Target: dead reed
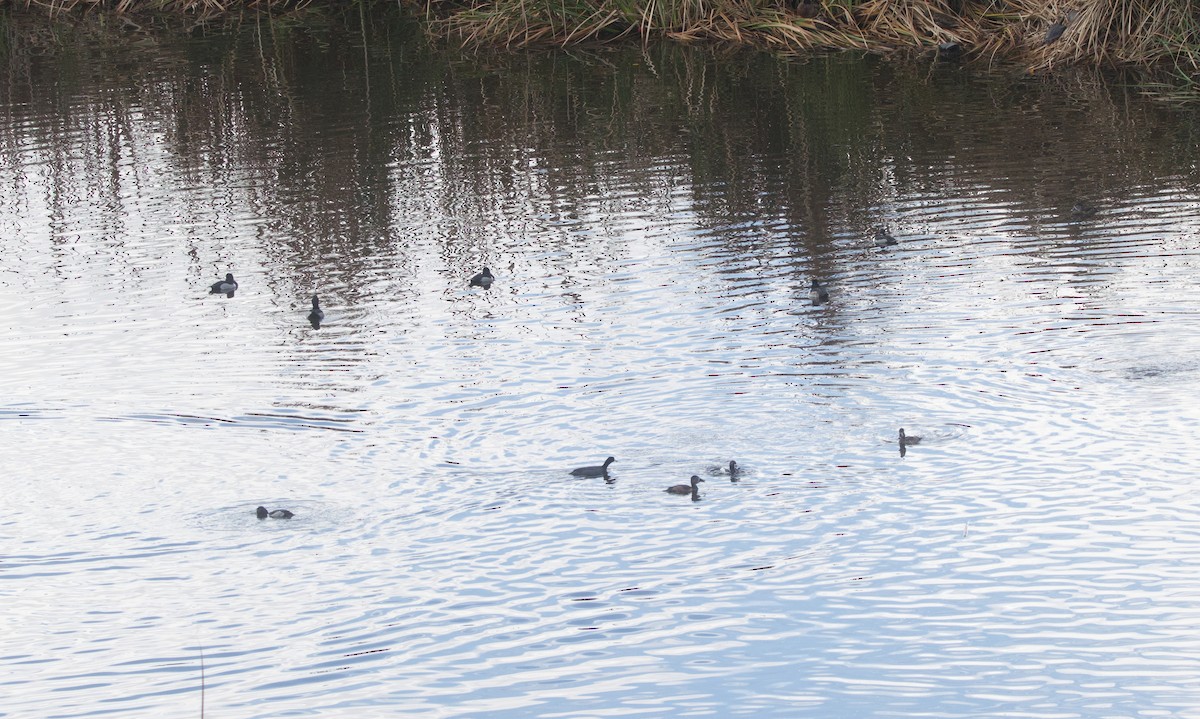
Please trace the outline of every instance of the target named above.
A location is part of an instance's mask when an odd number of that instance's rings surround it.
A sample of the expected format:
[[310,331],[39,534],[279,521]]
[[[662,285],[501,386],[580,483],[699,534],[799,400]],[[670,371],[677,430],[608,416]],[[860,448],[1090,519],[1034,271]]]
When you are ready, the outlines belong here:
[[464,6],[454,1],[424,0],[442,13],[430,31],[469,45],[563,45],[633,36],[644,39],[659,36],[682,41],[706,40],[750,44],[785,53],[802,53],[816,48],[849,49],[880,53],[928,53],[988,61],[1003,60],[1023,63],[1032,73],[1067,65],[1085,65],[1106,68],[1137,68],[1145,72],[1144,83],[1187,93],[1200,84],[1200,20],[1191,0],[825,0],[810,2],[795,0],[474,0]]
[[[1087,65],[1105,68],[1139,68],[1150,86],[1187,91],[1200,85],[1200,15],[1188,0],[357,0],[352,6],[404,6],[424,19],[429,34],[470,46],[564,46],[634,37],[642,40],[659,37],[682,41],[718,41],[752,45],[784,53],[804,53],[815,48],[848,49],[879,53],[929,53],[987,61],[1003,60],[1023,63],[1032,73],[1067,65]],[[148,11],[184,13],[202,18],[244,10],[282,11],[323,7],[345,11],[347,3],[334,0],[10,0],[14,4],[56,13],[100,9],[126,14]]]

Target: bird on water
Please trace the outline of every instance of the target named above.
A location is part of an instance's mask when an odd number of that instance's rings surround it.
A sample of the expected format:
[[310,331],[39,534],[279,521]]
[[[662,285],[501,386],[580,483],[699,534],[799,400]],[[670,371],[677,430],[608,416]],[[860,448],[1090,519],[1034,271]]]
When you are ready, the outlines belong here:
[[571,471],[570,474],[577,477],[599,477],[608,475],[608,468],[611,463],[615,462],[615,457],[609,456],[602,465],[581,467]]
[[312,298],[312,308],[308,316],[308,319],[319,322],[320,320],[324,319],[325,315],[319,305],[319,296],[314,294]]
[[829,301],[829,296],[827,288],[820,284],[817,279],[812,279],[811,283],[810,296],[811,301],[814,306]]
[[494,280],[494,277],[489,268],[484,267],[481,272],[473,276],[470,281],[470,285],[482,287],[485,289],[489,288]]
[[210,290],[210,294],[228,294],[232,293],[238,288],[238,284],[234,279],[233,273],[227,273],[224,280],[220,280],[212,284]]
[[1070,212],[1072,219],[1080,220],[1090,218],[1098,212],[1096,207],[1081,200],[1074,202]]
[[920,443],[922,438],[920,436],[906,435],[905,430],[901,427],[899,430],[899,443],[903,446],[912,446]]
[[893,246],[899,244],[895,237],[890,234],[884,227],[878,227],[874,237],[875,246],[880,247]]
[[272,518],[279,519],[289,519],[295,516],[294,513],[286,509],[267,510],[264,506],[258,506],[256,509],[256,515],[258,519]]
[[690,484],[681,484],[668,487],[664,491],[668,493],[681,495],[688,494],[694,494],[698,493],[698,483],[706,481],[696,475],[692,475],[690,479]]

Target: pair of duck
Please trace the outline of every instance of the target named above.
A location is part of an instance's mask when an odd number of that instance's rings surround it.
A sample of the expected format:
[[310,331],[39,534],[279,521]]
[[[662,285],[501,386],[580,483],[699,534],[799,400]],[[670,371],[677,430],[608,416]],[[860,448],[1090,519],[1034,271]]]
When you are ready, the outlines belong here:
[[[827,288],[815,278],[811,280],[810,291],[810,298],[812,305],[816,306],[829,301],[829,293]],[[883,248],[898,245],[898,240],[883,227],[877,227],[874,236],[874,243],[876,247]]]
[[[614,462],[616,458],[609,456],[602,465],[582,467],[572,470],[570,474],[577,477],[608,477],[608,467]],[[668,487],[663,491],[673,494],[696,494],[698,490],[698,484],[705,481],[697,475],[693,475],[690,479],[690,484],[681,484]],[[731,478],[736,477],[739,468],[735,461],[731,460],[729,464],[729,471]]]
[[[224,280],[220,280],[212,284],[210,288],[210,294],[222,294],[231,295],[237,290],[238,285],[232,273],[227,273]],[[319,304],[319,296],[314,294],[311,301],[313,305],[307,319],[318,321],[324,319],[325,315]]]

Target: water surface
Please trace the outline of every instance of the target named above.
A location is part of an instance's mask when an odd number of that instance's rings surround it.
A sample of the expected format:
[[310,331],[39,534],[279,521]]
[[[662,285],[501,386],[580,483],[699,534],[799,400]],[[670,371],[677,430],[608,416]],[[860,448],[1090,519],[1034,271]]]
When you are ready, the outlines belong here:
[[[0,197],[0,602],[0,716],[200,716],[227,717],[389,715],[453,717],[994,717],[1200,716],[1197,505],[1192,492],[1200,383],[1194,119],[1085,78],[1045,79],[945,65],[913,67],[838,54],[799,62],[719,49],[663,47],[473,57],[425,47],[407,27],[290,19],[191,29],[58,27],[58,43],[9,16],[0,104]],[[695,473],[705,478],[698,501],[662,492]],[[609,481],[567,475],[615,455]],[[294,520],[256,520],[256,505],[291,507]],[[207,292],[228,271],[240,282],[233,298]],[[498,278],[487,291],[467,285],[483,265]],[[318,329],[305,318],[315,292],[327,312]],[[832,300],[812,306],[811,279],[827,284]],[[876,249],[874,227],[889,227],[899,244]],[[924,438],[900,457],[898,427]],[[718,470],[733,458],[747,470],[736,482]]]

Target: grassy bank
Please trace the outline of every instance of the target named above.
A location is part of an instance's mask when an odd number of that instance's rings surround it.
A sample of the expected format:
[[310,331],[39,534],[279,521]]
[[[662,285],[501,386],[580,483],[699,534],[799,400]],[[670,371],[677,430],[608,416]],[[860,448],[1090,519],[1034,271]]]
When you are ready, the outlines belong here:
[[280,13],[321,8],[362,11],[363,6],[402,8],[423,20],[429,34],[467,45],[511,47],[540,46],[664,38],[679,41],[719,41],[753,45],[777,52],[801,54],[816,49],[849,49],[880,53],[930,54],[988,62],[1000,60],[1019,62],[1036,72],[1070,64],[1147,70],[1145,78],[1164,87],[1195,88],[1200,80],[1200,20],[1191,0],[751,0],[358,0],[352,3],[329,0],[10,0],[13,4],[58,13],[104,9],[124,14],[151,11],[184,13],[202,17],[246,11]]
[[917,51],[952,53],[970,57],[1019,59],[1036,67],[1049,67],[1057,63],[1152,66],[1166,63],[1189,75],[1198,69],[1200,26],[1190,0],[1079,0],[1070,4],[1054,0],[821,0],[817,2],[782,0],[535,0],[481,0],[465,7],[430,0],[430,6],[448,10],[441,21],[443,31],[466,42],[509,45],[564,44],[629,36],[660,36],[683,40],[711,39],[755,44],[781,51],[804,52],[816,48],[855,49],[878,52]]

